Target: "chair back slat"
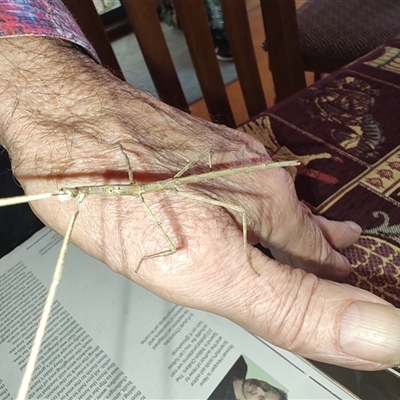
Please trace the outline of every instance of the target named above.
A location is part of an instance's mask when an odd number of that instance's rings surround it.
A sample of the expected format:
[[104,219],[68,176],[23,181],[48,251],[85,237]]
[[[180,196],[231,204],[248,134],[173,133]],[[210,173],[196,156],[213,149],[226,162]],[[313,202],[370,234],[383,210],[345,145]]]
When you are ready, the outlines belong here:
[[270,69],[273,76],[276,98],[277,101],[282,100],[292,94],[306,87],[306,83],[304,73],[303,60],[298,33],[297,17],[296,12],[295,0],[260,0],[262,11],[268,51]]
[[77,21],[83,32],[95,49],[103,65],[110,69],[115,75],[121,79],[124,79],[124,77],[105,30],[92,0],[82,0],[78,1],[74,0],[62,0]]
[[225,26],[227,31],[234,60],[239,80],[249,117],[252,117],[265,110],[267,106],[258,67],[250,31],[250,26],[248,18],[245,0],[236,0],[232,6],[232,0],[221,0],[221,4],[223,13]]
[[215,55],[214,46],[204,6],[203,0],[192,0],[188,3],[187,0],[174,0],[174,6],[179,20],[182,27],[191,57],[210,117],[214,122],[218,122],[230,126],[235,126],[234,119],[225,88],[221,72]]
[[123,1],[129,19],[131,23],[139,45],[155,87],[161,100],[173,106],[186,111],[190,111],[186,100],[175,68],[163,33],[160,24],[159,18],[153,1],[145,0],[147,1]]
[[[234,117],[223,80],[221,70],[215,54],[214,45],[206,12],[204,0],[174,0],[173,2],[179,22],[183,30],[193,64],[210,117],[213,121],[235,127]],[[133,1],[129,0],[122,0],[126,11],[152,79],[161,100],[182,110],[190,111],[186,100],[162,30],[154,1],[150,0]],[[252,117],[267,108],[252,41],[245,0],[221,0],[223,14],[238,77],[248,113]],[[100,18],[91,0],[63,0],[93,45],[103,63],[122,78],[122,73]],[[275,2],[277,0],[260,0],[264,3]]]

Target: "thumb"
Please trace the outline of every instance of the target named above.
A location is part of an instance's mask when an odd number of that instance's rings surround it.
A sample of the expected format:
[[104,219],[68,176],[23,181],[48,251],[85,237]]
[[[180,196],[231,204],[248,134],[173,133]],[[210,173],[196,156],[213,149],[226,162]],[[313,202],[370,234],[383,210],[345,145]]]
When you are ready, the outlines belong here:
[[320,279],[299,269],[295,269],[272,260],[265,262],[265,258],[255,249],[252,255],[257,271],[261,272],[260,276],[254,276],[249,286],[254,290],[248,291],[249,281],[246,285],[247,291],[242,294],[241,313],[236,308],[228,317],[268,341],[305,357],[324,362],[351,368],[370,370],[384,369],[400,363],[400,311],[385,301],[368,292],[346,285]]

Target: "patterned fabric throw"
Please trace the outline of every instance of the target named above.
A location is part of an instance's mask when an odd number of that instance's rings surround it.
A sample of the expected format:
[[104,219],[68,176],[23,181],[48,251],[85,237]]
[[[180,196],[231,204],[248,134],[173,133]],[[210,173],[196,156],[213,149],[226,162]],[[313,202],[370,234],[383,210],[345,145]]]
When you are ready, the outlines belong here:
[[246,124],[241,128],[261,140],[275,161],[298,159],[302,165],[298,167],[293,167],[289,170],[295,182],[299,198],[316,213],[335,220],[353,220],[363,227],[362,238],[353,246],[342,251],[355,267],[347,282],[358,287],[369,290],[400,308],[400,36],[364,57],[284,101]]

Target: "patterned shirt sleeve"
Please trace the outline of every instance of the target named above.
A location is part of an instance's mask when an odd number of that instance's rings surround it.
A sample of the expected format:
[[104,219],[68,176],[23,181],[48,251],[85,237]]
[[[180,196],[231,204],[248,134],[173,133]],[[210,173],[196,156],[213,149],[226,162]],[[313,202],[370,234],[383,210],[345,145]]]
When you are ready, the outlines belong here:
[[99,63],[99,59],[95,51],[82,32],[74,19],[61,0],[0,0],[0,36],[7,37],[20,35],[43,36],[55,37],[69,41],[80,47],[94,58]]

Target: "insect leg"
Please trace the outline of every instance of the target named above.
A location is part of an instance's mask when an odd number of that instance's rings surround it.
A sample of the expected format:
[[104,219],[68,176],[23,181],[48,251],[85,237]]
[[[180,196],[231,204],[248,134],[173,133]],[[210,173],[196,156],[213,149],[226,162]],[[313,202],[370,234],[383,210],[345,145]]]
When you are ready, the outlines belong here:
[[138,198],[144,209],[148,215],[153,221],[167,242],[169,247],[169,250],[164,251],[157,253],[149,255],[143,256],[140,260],[135,271],[138,272],[141,265],[145,260],[172,255],[177,251],[176,247],[169,236],[164,229],[154,214],[146,203],[142,195],[139,195]]
[[217,200],[211,198],[200,196],[194,194],[183,192],[176,190],[176,193],[181,196],[221,207],[238,212],[242,215],[243,237],[243,246],[245,254],[246,260],[252,270],[258,275],[259,274],[254,268],[249,257],[247,238],[247,214],[245,209],[241,206],[228,203]]

